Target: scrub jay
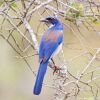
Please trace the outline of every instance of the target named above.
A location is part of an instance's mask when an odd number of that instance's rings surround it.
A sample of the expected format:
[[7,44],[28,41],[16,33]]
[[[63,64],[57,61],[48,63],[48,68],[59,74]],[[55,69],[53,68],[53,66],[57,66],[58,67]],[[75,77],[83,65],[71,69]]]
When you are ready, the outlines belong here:
[[49,23],[53,25],[47,29],[42,37],[40,44],[39,51],[39,65],[40,63],[36,79],[35,85],[33,91],[33,92],[35,95],[39,95],[41,91],[42,87],[42,85],[44,78],[47,68],[49,61],[54,55],[58,53],[62,46],[63,38],[63,23],[61,23],[61,21],[55,16],[48,16],[50,17],[45,17],[47,18],[40,20],[43,22]]

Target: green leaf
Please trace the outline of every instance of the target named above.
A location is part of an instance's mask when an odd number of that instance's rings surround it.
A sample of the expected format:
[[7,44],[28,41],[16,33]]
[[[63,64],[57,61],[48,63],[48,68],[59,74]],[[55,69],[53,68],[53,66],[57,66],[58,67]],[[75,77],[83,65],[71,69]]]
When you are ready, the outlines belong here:
[[70,9],[68,13],[67,13],[70,17],[74,18],[78,18],[84,16],[84,5],[76,2],[73,2],[70,6],[73,8],[77,9],[78,11],[73,10],[75,9]]
[[17,5],[14,1],[11,6],[15,8],[17,7]]
[[97,25],[100,25],[100,20],[96,19],[92,21]]
[[3,0],[0,1],[0,7],[3,3]]

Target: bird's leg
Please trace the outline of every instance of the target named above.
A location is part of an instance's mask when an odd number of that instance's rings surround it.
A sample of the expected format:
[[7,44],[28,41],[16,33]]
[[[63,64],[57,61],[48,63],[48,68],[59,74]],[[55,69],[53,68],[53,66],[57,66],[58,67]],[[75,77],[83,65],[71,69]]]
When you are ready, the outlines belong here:
[[52,57],[51,59],[52,62],[55,66],[55,63]]
[[52,57],[51,60],[54,65],[53,68],[54,69],[53,74],[54,76],[55,72],[60,74],[60,72],[61,68],[60,68],[57,66],[56,66],[54,61]]
[[60,73],[61,68],[57,67],[59,66],[54,66],[53,76],[55,73],[61,74]]

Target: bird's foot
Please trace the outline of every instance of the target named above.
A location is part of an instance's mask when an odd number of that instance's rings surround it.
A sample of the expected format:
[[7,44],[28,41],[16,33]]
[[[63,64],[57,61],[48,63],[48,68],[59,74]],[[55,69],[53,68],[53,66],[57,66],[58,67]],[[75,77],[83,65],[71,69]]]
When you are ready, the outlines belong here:
[[53,75],[56,73],[60,74],[61,67],[60,69],[59,67],[55,65],[54,68]]

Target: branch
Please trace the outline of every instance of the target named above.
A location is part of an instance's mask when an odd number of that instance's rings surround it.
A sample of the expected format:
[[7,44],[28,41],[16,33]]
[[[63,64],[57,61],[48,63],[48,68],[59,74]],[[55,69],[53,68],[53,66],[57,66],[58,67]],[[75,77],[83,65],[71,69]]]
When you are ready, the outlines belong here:
[[40,3],[38,0],[39,6],[35,7],[34,9],[27,13],[29,14],[26,15],[27,17],[33,15],[31,14],[38,10],[42,7],[52,2],[54,0],[49,0],[43,3]]

